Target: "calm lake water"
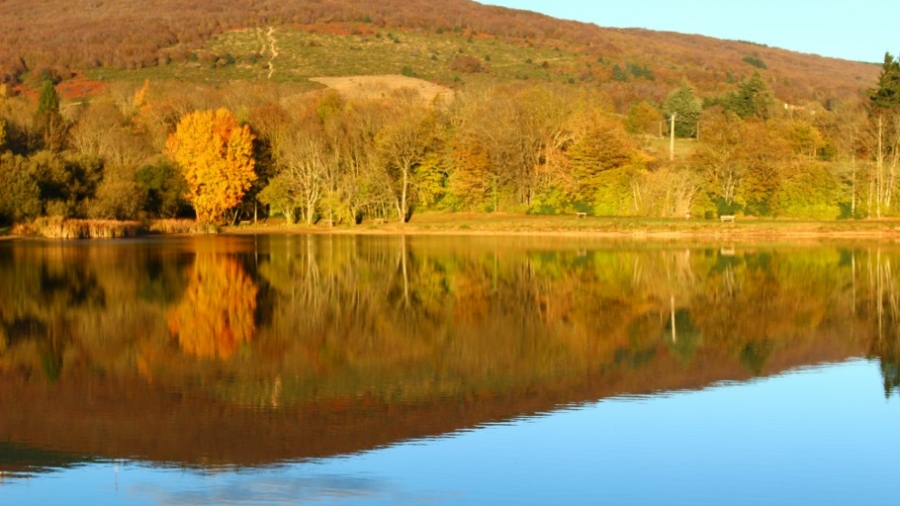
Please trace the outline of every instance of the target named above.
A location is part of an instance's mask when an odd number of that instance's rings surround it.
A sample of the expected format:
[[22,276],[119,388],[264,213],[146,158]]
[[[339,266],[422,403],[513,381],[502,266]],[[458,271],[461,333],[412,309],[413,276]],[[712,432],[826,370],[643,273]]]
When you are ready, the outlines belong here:
[[0,241],[0,504],[451,504],[897,504],[895,458],[900,452],[900,247],[890,245],[708,246],[534,238],[274,236],[221,236],[96,242]]

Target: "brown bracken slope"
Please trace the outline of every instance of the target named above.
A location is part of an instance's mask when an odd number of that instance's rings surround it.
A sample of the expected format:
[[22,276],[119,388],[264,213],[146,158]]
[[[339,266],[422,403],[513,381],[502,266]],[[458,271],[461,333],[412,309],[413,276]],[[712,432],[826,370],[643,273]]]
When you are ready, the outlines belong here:
[[[613,84],[628,88],[628,95],[659,99],[684,77],[708,95],[726,88],[735,80],[758,70],[744,59],[750,57],[765,62],[765,72],[776,96],[788,102],[801,103],[812,100],[824,103],[873,86],[879,66],[793,52],[744,42],[720,40],[701,36],[635,29],[612,29],[584,23],[565,21],[534,13],[484,5],[468,0],[316,0],[250,0],[243,2],[220,0],[43,0],[1,0],[0,11],[0,81],[14,82],[25,76],[53,74],[66,79],[74,71],[101,67],[130,69],[148,67],[187,58],[207,41],[223,31],[246,27],[335,23],[354,23],[398,29],[430,31],[448,31],[494,37],[512,43],[575,51],[581,54],[597,80],[610,82],[614,65],[647,67],[655,74],[655,79]],[[886,48],[872,48],[872,61],[878,61]]]

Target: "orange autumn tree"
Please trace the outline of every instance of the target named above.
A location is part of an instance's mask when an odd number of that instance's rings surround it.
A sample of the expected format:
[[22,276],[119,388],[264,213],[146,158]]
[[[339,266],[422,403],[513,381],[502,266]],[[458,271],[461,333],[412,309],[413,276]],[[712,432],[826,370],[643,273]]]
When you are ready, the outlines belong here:
[[205,223],[214,223],[221,220],[225,212],[237,205],[256,178],[253,145],[254,136],[247,125],[240,125],[233,113],[223,107],[217,110],[197,111],[185,115],[180,121],[175,131],[166,141],[166,155],[178,165],[188,185],[189,191],[186,197],[195,209],[198,221]]

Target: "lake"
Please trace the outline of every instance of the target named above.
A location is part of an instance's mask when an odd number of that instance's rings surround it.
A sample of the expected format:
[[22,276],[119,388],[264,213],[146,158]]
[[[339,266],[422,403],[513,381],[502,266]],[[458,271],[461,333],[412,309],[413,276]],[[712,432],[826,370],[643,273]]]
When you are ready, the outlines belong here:
[[223,235],[84,242],[0,241],[0,504],[361,504],[701,504],[896,504],[894,458],[900,451],[900,247],[888,244],[705,245],[535,237]]

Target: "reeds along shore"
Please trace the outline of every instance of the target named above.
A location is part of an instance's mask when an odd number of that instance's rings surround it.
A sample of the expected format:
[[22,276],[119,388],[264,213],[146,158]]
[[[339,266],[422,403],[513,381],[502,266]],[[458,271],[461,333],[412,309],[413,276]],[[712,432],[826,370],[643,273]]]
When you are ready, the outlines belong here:
[[216,227],[185,219],[155,220],[151,222],[106,220],[67,219],[59,217],[40,218],[29,224],[15,226],[11,231],[11,235],[28,236],[37,236],[52,239],[108,239],[134,237],[150,234],[188,234],[213,233],[217,231]]

